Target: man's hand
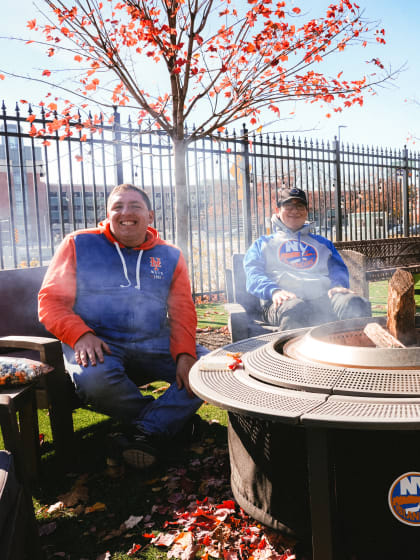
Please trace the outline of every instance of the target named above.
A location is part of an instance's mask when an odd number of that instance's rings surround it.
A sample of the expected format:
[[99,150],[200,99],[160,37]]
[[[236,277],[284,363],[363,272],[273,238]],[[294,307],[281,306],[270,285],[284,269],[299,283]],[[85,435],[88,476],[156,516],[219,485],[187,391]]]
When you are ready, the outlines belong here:
[[191,389],[189,382],[189,373],[191,368],[196,361],[195,358],[188,354],[180,354],[177,359],[176,374],[176,382],[179,389],[185,387],[189,396],[194,397],[195,395]]
[[354,293],[353,291],[347,288],[341,286],[337,286],[332,288],[328,291],[328,295],[330,299],[331,298],[337,293]]
[[296,298],[296,296],[294,293],[284,290],[277,290],[273,292],[272,297],[272,301],[276,308],[282,305],[284,301]]
[[102,363],[104,362],[103,351],[111,355],[111,351],[108,345],[102,340],[92,333],[88,332],[81,336],[74,345],[74,350],[76,362],[84,367],[87,367],[90,360],[92,366],[96,366],[97,360]]

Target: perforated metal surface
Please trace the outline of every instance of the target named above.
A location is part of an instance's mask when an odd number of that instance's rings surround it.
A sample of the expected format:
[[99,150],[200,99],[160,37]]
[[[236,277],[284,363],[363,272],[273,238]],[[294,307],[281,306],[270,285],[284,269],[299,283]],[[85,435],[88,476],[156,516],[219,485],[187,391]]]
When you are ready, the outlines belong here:
[[263,416],[268,419],[281,420],[285,422],[298,423],[302,414],[313,409],[326,399],[328,395],[292,391],[271,386],[260,382],[248,376],[242,368],[233,372],[229,370],[200,370],[200,361],[195,364],[190,373],[190,383],[193,390],[198,396],[211,403],[234,412],[239,412],[254,416]]
[[302,415],[301,420],[303,424],[308,426],[312,425],[338,428],[349,427],[355,427],[361,429],[387,429],[400,430],[413,429],[420,430],[420,399],[370,399],[332,396],[315,409]]
[[388,371],[384,370],[360,369],[356,371],[352,370],[345,370],[343,374],[334,386],[333,391],[334,394],[361,396],[367,397],[372,396],[395,397],[409,398],[414,397],[420,397],[420,370],[394,370]]
[[243,357],[243,361],[248,374],[264,382],[279,386],[302,390],[331,393],[335,384],[346,369],[342,367],[325,367],[324,365],[312,364],[296,361],[281,354],[276,350],[282,343],[286,343],[290,339],[290,335],[283,335],[283,337],[277,336],[277,340],[259,348],[247,354]]

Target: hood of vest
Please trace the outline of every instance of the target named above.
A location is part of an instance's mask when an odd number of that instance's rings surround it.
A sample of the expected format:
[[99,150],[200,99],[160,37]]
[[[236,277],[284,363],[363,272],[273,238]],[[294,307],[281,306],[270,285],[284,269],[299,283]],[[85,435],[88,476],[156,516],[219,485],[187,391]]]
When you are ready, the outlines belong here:
[[[119,256],[125,279],[126,279],[126,283],[119,286],[122,288],[129,288],[132,284],[130,279],[129,279],[126,262],[122,249],[127,248],[117,240],[111,232],[109,219],[107,219],[99,223],[99,229],[114,246]],[[136,267],[136,282],[135,289],[140,290],[141,287],[140,282],[140,266],[142,257],[144,250],[148,250],[152,248],[157,244],[159,237],[158,231],[149,226],[146,232],[146,239],[142,244],[136,247],[129,248],[138,252]]]

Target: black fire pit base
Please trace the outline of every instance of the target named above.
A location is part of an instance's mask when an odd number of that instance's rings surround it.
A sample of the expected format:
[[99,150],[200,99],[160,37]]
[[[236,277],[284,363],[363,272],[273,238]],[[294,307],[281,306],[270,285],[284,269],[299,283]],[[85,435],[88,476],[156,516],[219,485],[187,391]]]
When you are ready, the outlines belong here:
[[[416,431],[338,430],[330,429],[327,433],[330,479],[334,499],[332,524],[333,560],[420,560],[420,528],[403,524],[392,515],[388,503],[388,492],[394,480],[405,473],[420,471],[420,434]],[[229,412],[228,436],[231,468],[231,484],[234,497],[242,508],[258,521],[301,543],[310,554],[305,558],[310,558],[311,522],[308,480],[307,433],[301,426],[277,423]],[[322,522],[323,511],[319,511],[317,523]]]
[[247,513],[264,524],[293,539],[311,539],[311,525],[309,505],[307,461],[304,429],[283,424],[258,419],[229,412],[228,438],[231,472],[231,486],[236,500]]

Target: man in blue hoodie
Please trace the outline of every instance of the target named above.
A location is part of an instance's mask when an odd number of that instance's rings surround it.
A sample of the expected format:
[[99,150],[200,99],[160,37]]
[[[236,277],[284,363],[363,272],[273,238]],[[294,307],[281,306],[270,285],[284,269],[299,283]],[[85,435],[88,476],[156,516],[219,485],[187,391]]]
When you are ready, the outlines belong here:
[[282,190],[278,202],[278,213],[272,217],[273,234],[262,236],[254,242],[245,255],[244,264],[247,281],[247,291],[261,299],[263,319],[270,324],[279,326],[281,330],[285,330],[315,325],[338,320],[371,315],[370,305],[367,300],[357,295],[349,289],[349,276],[347,268],[341,257],[331,241],[319,235],[310,233],[311,224],[307,222],[308,214],[308,203],[304,191],[296,188]]

